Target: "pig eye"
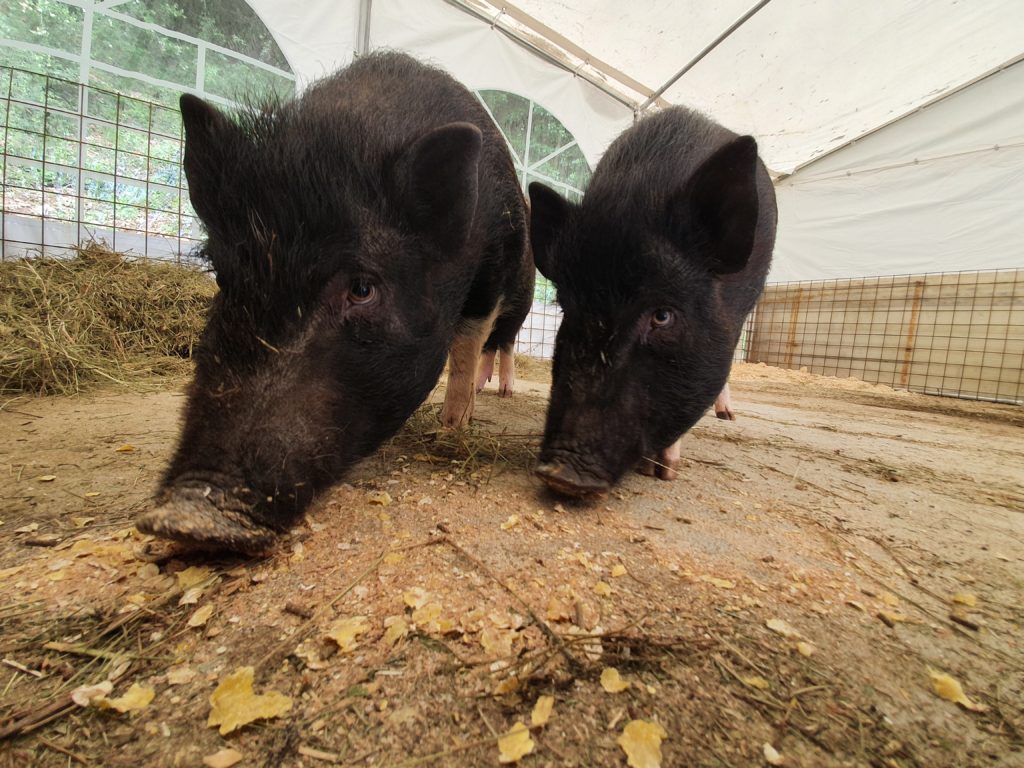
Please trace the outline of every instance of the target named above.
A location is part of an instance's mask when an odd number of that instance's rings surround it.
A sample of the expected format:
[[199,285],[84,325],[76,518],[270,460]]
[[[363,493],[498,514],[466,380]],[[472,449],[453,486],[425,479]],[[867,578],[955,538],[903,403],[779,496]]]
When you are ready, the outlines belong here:
[[675,314],[672,310],[665,308],[661,308],[654,310],[651,316],[651,328],[664,328],[670,326],[673,322],[675,318]]
[[348,298],[351,303],[359,305],[368,303],[376,297],[377,291],[375,286],[366,280],[361,278],[356,278],[352,283],[349,289]]

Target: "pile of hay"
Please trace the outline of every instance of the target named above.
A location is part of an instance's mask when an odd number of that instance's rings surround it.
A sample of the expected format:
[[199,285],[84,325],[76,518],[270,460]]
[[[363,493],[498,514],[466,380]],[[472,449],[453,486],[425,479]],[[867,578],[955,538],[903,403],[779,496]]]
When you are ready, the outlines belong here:
[[130,259],[93,242],[68,259],[40,258],[0,262],[0,390],[4,393],[71,394],[103,381],[128,382],[159,375],[187,373],[192,350],[204,325],[206,309],[217,288],[209,275],[197,269],[171,264]]

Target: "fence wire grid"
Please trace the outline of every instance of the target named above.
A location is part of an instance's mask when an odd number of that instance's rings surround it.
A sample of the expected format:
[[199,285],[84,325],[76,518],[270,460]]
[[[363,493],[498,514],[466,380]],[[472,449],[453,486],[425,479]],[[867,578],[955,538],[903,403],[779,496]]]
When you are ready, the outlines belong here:
[[[0,259],[40,255],[64,255],[90,240],[103,242],[113,250],[144,258],[187,262],[202,239],[201,226],[190,204],[182,168],[183,130],[177,110],[76,82],[8,67],[0,67],[0,164],[2,216],[0,223]],[[912,391],[1024,405],[1024,269],[975,272],[939,273],[770,284],[745,326],[733,361],[761,362],[782,368],[801,368],[827,376],[850,377]],[[551,358],[561,317],[552,284],[538,274],[533,306],[517,340],[517,351],[533,357]]]
[[809,372],[836,377],[851,377],[910,391],[1024,405],[1022,366],[1024,359],[1024,269],[951,272],[770,284],[755,309],[745,359],[783,368],[806,368]]
[[200,225],[190,204],[182,170],[183,131],[179,114],[175,109],[67,80],[8,67],[0,67],[0,117],[2,177],[2,252],[3,259],[40,254],[59,255],[88,240],[102,241],[114,250],[154,259],[183,260],[201,240]]

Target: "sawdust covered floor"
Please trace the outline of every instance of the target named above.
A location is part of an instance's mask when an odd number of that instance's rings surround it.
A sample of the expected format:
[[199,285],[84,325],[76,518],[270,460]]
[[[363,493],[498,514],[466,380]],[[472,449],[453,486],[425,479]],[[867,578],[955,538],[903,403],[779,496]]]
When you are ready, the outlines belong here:
[[[138,394],[110,390],[76,398],[26,399],[7,404],[0,416],[0,533],[0,765],[194,766],[223,749],[237,750],[244,765],[498,766],[498,738],[530,713],[541,695],[555,699],[550,721],[531,730],[526,766],[622,766],[628,759],[617,741],[633,719],[662,725],[661,766],[763,766],[768,743],[789,766],[1024,766],[1024,660],[1021,631],[1024,578],[1024,414],[1019,408],[935,398],[757,366],[740,366],[732,376],[737,423],[705,417],[683,442],[684,472],[674,484],[632,475],[604,502],[582,506],[558,502],[523,469],[542,429],[546,384],[525,382],[512,402],[484,393],[471,456],[432,438],[426,417],[327,495],[269,558],[248,560],[192,555],[138,538],[129,525],[155,484],[175,438],[181,392]],[[288,712],[240,727],[225,737],[208,725],[211,694],[236,668],[253,666],[256,693],[278,692],[292,699]],[[153,701],[127,713],[71,704],[70,690],[110,679],[115,702],[135,684],[154,691]],[[957,679],[975,711],[938,696],[929,670]],[[630,687],[611,694],[600,683],[603,669],[614,666]]]

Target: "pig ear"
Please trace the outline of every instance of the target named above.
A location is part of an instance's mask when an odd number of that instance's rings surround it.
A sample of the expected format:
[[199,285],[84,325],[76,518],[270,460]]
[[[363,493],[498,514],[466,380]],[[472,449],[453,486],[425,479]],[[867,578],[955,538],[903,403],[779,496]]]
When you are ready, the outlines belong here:
[[751,254],[758,220],[757,149],[755,140],[749,136],[742,136],[716,150],[697,170],[687,185],[670,200],[668,213],[670,235],[682,249],[700,249],[706,254],[710,270],[716,274],[729,274],[745,268]]
[[436,129],[419,138],[405,153],[399,161],[398,180],[411,211],[412,224],[431,239],[445,252],[459,252],[465,246],[475,216],[478,197],[478,170],[482,144],[482,134],[476,126],[468,123],[452,123]]
[[553,245],[559,233],[564,226],[571,211],[571,204],[550,188],[539,182],[534,182],[529,185],[530,205],[530,239],[536,266],[540,273],[553,282],[557,282],[555,275],[557,271],[555,261]]
[[225,143],[231,140],[230,133],[232,126],[224,114],[207,102],[191,94],[185,94],[180,97],[179,105],[185,130],[184,170],[188,181],[190,199],[194,209],[207,224],[219,208],[218,201],[223,176],[227,170],[225,166]]

